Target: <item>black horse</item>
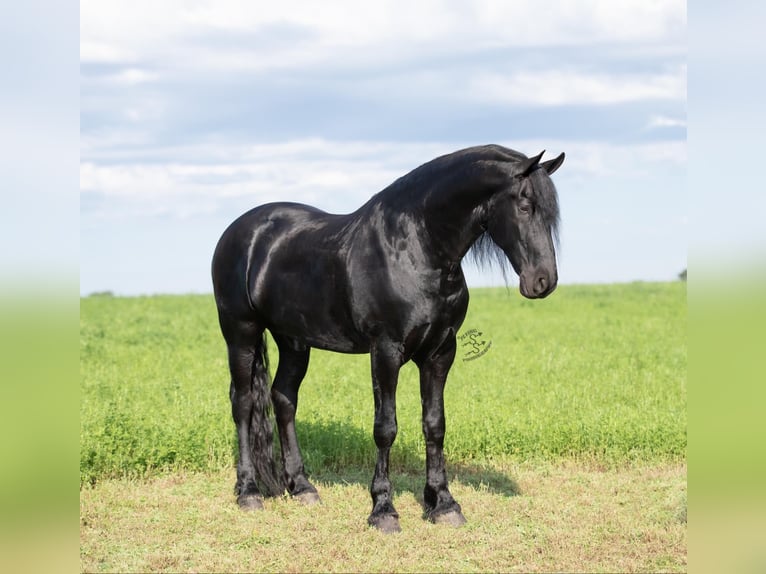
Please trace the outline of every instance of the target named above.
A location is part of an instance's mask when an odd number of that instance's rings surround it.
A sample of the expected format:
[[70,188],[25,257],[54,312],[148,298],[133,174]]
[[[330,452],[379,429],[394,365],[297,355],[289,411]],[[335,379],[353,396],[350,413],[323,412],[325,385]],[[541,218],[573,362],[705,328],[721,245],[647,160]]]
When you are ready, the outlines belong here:
[[[469,296],[460,262],[471,247],[478,262],[509,261],[520,278],[520,291],[526,298],[543,298],[558,285],[554,245],[559,221],[558,198],[550,176],[563,162],[565,154],[541,163],[542,153],[532,158],[498,145],[470,148],[434,159],[403,176],[349,215],[333,215],[299,203],[273,203],[254,208],[233,222],[218,241],[212,264],[212,276],[221,329],[227,345],[231,377],[230,396],[239,445],[236,489],[238,505],[246,509],[262,508],[263,496],[279,495],[285,491],[309,505],[320,499],[305,473],[294,425],[299,388],[307,370],[311,347],[346,353],[370,353],[375,412],[374,437],[379,454],[370,490],[374,506],[367,522],[385,532],[400,530],[388,475],[389,452],[397,434],[395,397],[399,370],[410,359],[419,367],[427,474],[424,496],[426,518],[458,526],[465,522],[461,508],[449,492],[443,450],[445,431],[443,389],[456,352],[456,334],[466,314]],[[279,362],[271,390],[264,335],[268,328],[279,350]],[[273,434],[269,413],[273,403],[281,446],[282,472],[278,471],[272,450]]]

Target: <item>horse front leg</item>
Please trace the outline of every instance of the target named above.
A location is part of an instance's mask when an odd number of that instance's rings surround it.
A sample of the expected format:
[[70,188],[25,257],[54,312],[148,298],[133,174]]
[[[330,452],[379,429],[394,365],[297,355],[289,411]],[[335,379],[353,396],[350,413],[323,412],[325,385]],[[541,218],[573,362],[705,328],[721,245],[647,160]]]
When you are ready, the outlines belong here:
[[435,523],[445,523],[455,526],[460,526],[466,522],[459,505],[449,492],[443,448],[446,427],[444,409],[444,389],[448,372],[454,360],[456,349],[456,344],[454,334],[442,345],[436,353],[418,365],[420,370],[420,385],[422,408],[422,423],[426,446],[426,482],[424,493],[425,518]]
[[396,391],[399,370],[401,366],[401,354],[398,348],[375,345],[371,350],[371,367],[375,408],[374,437],[378,452],[376,467],[370,489],[373,507],[367,523],[385,533],[400,532],[399,517],[392,503],[392,487],[389,477],[389,454],[397,433],[396,404]]

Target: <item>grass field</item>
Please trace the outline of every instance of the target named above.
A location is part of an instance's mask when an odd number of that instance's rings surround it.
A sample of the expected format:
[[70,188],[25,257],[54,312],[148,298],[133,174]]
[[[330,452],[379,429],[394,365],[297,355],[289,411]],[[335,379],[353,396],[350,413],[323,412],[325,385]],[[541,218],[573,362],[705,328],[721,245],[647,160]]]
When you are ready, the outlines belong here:
[[231,472],[203,473],[174,473],[147,480],[109,480],[81,492],[81,568],[87,572],[462,572],[682,572],[686,570],[685,466],[681,465],[633,465],[605,472],[573,463],[493,465],[493,472],[504,474],[504,483],[488,484],[482,473],[458,472],[450,486],[469,522],[459,530],[422,521],[422,475],[394,474],[395,503],[401,517],[402,534],[386,536],[365,526],[370,504],[367,486],[370,472],[351,469],[338,475],[326,474],[317,483],[325,504],[311,509],[286,498],[268,500],[265,513],[243,514],[233,502]]
[[[407,365],[401,373],[398,396],[399,433],[391,456],[404,535],[388,546],[399,553],[411,537],[434,537],[440,548],[440,562],[410,551],[401,562],[375,548],[375,535],[364,528],[369,503],[366,488],[374,466],[373,409],[368,357],[315,352],[301,392],[298,431],[307,467],[319,485],[326,503],[321,509],[304,509],[280,498],[258,517],[238,515],[233,500],[234,433],[230,417],[225,347],[219,333],[212,296],[88,297],[81,300],[81,564],[84,570],[548,570],[685,570],[686,334],[686,289],[679,283],[560,287],[550,299],[532,302],[507,289],[474,289],[463,332],[480,330],[486,354],[466,361],[468,348],[460,348],[446,390],[448,470],[455,479],[453,489],[469,520],[468,528],[449,534],[420,520],[418,504],[425,466],[416,369]],[[294,530],[308,537],[303,555],[280,537]],[[189,545],[186,529],[211,523],[199,545]],[[272,368],[279,360],[271,347]]]

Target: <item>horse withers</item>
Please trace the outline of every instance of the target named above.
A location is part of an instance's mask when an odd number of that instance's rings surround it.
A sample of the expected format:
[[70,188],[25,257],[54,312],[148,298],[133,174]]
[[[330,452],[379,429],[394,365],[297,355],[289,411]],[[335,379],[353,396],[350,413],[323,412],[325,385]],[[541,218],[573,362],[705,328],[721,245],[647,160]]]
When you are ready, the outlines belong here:
[[[470,250],[477,261],[508,263],[519,276],[520,293],[530,299],[546,297],[555,289],[558,280],[555,249],[559,220],[558,198],[551,177],[564,161],[564,154],[546,162],[494,144],[461,150],[427,162],[378,193],[353,213],[337,216],[306,205],[280,202],[259,206],[239,217],[226,229],[216,247],[212,265],[212,277],[221,330],[227,345],[231,377],[230,396],[238,443],[236,494],[238,503],[244,509],[262,509],[264,497],[288,493],[306,503],[319,502],[318,493],[306,476],[295,429],[299,387],[307,371],[311,347],[345,353],[370,353],[374,406],[374,439],[379,452],[371,485],[372,510],[367,523],[387,533],[400,530],[389,478],[389,452],[397,434],[396,393],[399,369],[410,359],[419,367],[426,456],[425,515],[431,521],[459,525],[465,522],[461,508],[449,492],[443,450],[445,431],[443,391],[456,351],[456,334],[464,319],[469,297],[460,263]],[[279,350],[279,361],[271,388],[265,338],[268,329]],[[281,447],[281,470],[274,459],[272,428],[269,412],[273,404]]]

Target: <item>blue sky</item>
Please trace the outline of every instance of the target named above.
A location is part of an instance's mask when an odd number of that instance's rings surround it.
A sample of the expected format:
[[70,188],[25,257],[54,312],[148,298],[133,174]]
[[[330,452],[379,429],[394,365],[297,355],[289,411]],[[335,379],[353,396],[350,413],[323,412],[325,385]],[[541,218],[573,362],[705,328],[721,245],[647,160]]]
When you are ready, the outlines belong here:
[[[218,236],[235,217],[255,205],[276,200],[300,201],[334,212],[350,212],[399,176],[438,155],[476,144],[499,143],[531,155],[546,149],[551,158],[564,150],[568,158],[554,177],[560,196],[562,216],[560,282],[577,283],[673,279],[686,265],[688,218],[686,187],[686,5],[684,1],[434,2],[244,2],[223,0],[190,2],[86,1],[80,3],[80,293],[109,290],[119,294],[210,292],[209,263]],[[466,269],[471,285],[502,284],[501,275]]]

